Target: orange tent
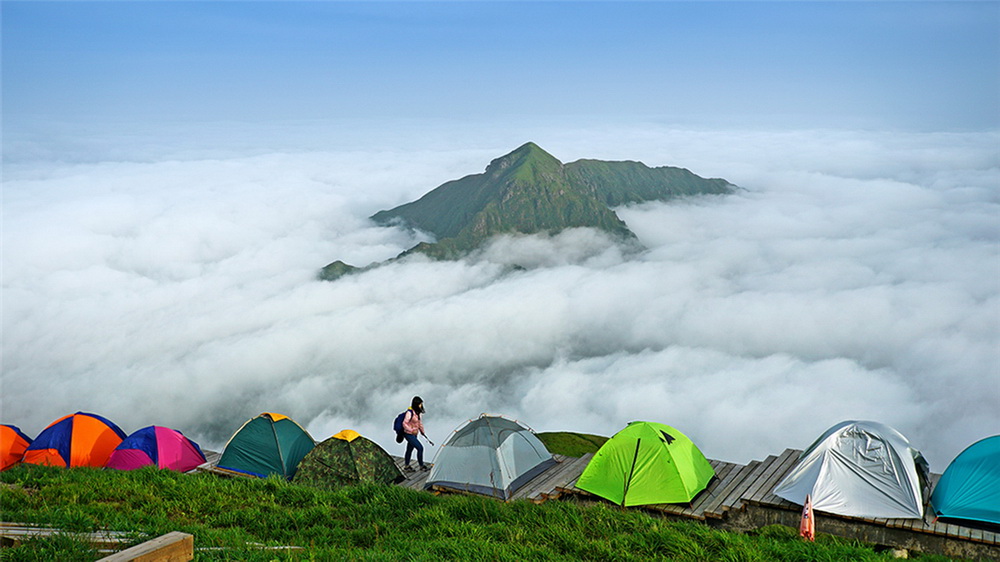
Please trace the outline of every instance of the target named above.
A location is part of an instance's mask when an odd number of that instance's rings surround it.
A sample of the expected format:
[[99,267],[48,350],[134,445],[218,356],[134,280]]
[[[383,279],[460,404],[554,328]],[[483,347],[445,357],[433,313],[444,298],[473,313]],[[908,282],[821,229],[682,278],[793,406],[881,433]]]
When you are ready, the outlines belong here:
[[98,415],[88,413],[79,412],[63,417],[53,422],[41,432],[25,451],[23,462],[34,464],[70,467],[88,466],[95,467],[103,467],[114,449],[124,440],[126,434],[114,423]]
[[5,470],[21,462],[25,451],[32,441],[29,437],[22,433],[18,427],[4,424],[0,426],[0,471]]

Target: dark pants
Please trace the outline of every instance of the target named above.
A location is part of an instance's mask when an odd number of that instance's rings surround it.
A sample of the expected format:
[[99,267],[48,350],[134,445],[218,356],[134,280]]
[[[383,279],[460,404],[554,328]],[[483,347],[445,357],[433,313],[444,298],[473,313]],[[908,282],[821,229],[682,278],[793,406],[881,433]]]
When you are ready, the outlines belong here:
[[406,465],[409,465],[413,449],[417,450],[417,459],[418,463],[421,467],[424,466],[423,455],[424,447],[418,440],[418,436],[413,434],[404,433],[404,437],[407,443],[404,459]]

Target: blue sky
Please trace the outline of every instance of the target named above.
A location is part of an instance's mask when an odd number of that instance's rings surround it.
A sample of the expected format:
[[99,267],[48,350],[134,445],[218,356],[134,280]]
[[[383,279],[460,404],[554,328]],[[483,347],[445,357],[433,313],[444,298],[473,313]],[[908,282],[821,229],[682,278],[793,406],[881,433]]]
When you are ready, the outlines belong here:
[[131,122],[231,120],[248,121],[360,117],[477,119],[587,116],[600,119],[654,118],[681,123],[942,130],[994,129],[1000,124],[1000,2],[841,2],[709,3],[495,2],[402,3],[294,2],[3,2],[3,113],[6,126],[28,127],[42,120],[91,120]]

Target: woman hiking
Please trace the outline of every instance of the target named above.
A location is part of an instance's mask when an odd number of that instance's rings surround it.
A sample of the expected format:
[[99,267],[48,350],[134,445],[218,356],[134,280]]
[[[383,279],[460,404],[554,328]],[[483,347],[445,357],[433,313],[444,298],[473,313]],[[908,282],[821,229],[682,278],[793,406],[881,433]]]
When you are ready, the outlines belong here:
[[403,470],[406,472],[414,472],[414,470],[410,465],[410,461],[413,450],[417,450],[417,462],[421,471],[426,471],[430,469],[424,464],[423,457],[423,446],[418,439],[418,434],[423,436],[427,439],[422,422],[421,417],[424,412],[423,400],[418,396],[414,396],[411,402],[411,406],[405,413],[403,421],[403,436],[407,443],[404,459],[404,465]]

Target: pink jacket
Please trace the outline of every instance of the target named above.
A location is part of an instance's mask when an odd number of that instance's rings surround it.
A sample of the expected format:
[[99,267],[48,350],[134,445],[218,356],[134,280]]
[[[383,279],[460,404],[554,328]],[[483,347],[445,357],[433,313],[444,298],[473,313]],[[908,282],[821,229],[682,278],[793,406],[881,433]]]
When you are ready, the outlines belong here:
[[424,427],[420,418],[420,415],[411,408],[408,409],[403,421],[403,429],[405,433],[416,435],[424,433]]

